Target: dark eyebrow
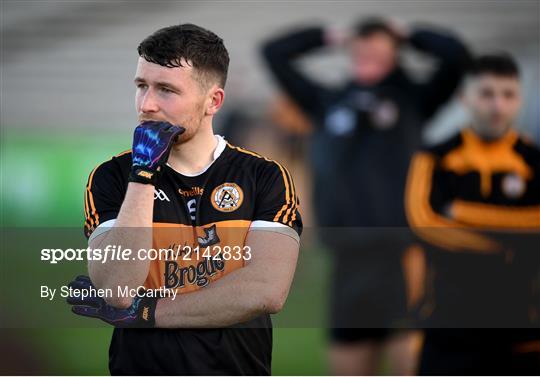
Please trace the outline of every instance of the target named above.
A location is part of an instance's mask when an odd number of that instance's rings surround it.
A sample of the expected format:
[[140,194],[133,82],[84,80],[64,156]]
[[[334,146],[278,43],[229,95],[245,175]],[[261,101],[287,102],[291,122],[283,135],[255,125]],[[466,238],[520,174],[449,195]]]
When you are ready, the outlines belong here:
[[[171,90],[176,91],[180,92],[181,90],[181,89],[170,83],[166,82],[156,82],[155,85],[159,87],[163,87],[173,89]],[[139,83],[147,83],[145,82],[147,81],[140,77],[135,77],[134,81],[136,84]]]
[[173,90],[173,91],[177,91],[179,92],[181,91],[180,88],[179,88],[174,85],[167,82],[156,82],[156,86],[161,87],[169,88]]

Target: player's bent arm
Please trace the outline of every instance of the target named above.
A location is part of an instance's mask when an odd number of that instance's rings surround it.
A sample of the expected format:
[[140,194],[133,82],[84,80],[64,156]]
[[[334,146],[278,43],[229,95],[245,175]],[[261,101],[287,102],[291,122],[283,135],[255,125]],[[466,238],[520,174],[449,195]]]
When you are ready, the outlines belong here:
[[159,300],[155,314],[156,322],[156,327],[169,328],[223,327],[241,323],[252,319],[262,314],[279,312],[284,306],[293,278],[298,257],[299,245],[297,240],[285,234],[261,230],[248,232],[246,243],[251,249],[251,259],[247,261],[245,266],[212,283],[207,287],[195,292],[177,296],[175,300],[169,298]]
[[460,251],[464,250],[481,253],[501,252],[502,246],[494,240],[478,232],[472,230],[460,223],[440,214],[433,208],[430,197],[433,191],[437,191],[441,186],[435,179],[436,158],[430,153],[424,152],[418,152],[412,157],[405,193],[405,206],[407,218],[411,229],[421,238],[433,245],[452,251]]
[[447,102],[455,91],[464,74],[467,69],[471,59],[471,55],[467,47],[458,37],[448,33],[438,31],[433,29],[419,28],[415,28],[409,39],[411,45],[419,50],[429,54],[437,59],[438,63],[427,81],[420,86],[421,90],[418,97],[423,105],[425,115],[429,117],[433,115],[443,104]]
[[[112,260],[108,258],[104,264],[102,260],[90,260],[88,266],[89,275],[96,288],[111,289],[113,293],[118,291],[118,286],[135,288],[143,284],[148,274],[150,264],[150,260],[140,260],[135,253],[140,249],[149,249],[152,245],[152,233],[153,201],[154,185],[129,182],[124,200],[114,226],[108,231],[96,237],[89,242],[89,248],[104,250],[107,245],[115,246],[132,250],[133,260]],[[128,308],[133,300],[129,297],[118,297],[114,296],[106,298],[107,303],[118,308]]]
[[294,63],[297,58],[307,53],[325,45],[324,36],[325,34],[323,29],[319,27],[311,27],[274,38],[265,42],[261,49],[261,53],[268,66],[287,94],[304,110],[308,112],[317,111],[321,105],[321,99],[324,95],[327,89],[297,68]]

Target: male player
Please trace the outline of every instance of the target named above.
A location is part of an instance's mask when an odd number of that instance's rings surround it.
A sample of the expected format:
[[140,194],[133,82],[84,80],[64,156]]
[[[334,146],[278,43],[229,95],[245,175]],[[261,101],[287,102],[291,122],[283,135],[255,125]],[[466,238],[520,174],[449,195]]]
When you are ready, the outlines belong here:
[[[80,276],[70,285],[74,288],[87,289],[92,286],[113,291],[113,296],[83,300],[71,296],[68,300],[77,314],[99,318],[116,326],[109,350],[109,366],[111,374],[191,375],[270,374],[272,342],[270,314],[282,310],[295,270],[302,226],[294,184],[288,171],[281,164],[230,144],[212,131],[212,120],[223,104],[229,57],[221,37],[192,23],[162,28],[143,40],[138,47],[139,58],[135,78],[137,111],[140,124],[135,130],[132,149],[116,156],[94,169],[89,177],[85,195],[85,232],[91,248],[103,249],[108,245],[118,245],[133,250],[170,249],[168,256],[153,261],[137,256],[128,260],[89,261],[89,277]],[[117,293],[119,286],[134,290],[144,285],[139,296],[131,297]],[[176,296],[154,297],[159,290],[164,293],[176,290]]]
[[[311,140],[311,163],[314,174],[314,205],[319,226],[336,228],[363,227],[360,231],[345,234],[339,231],[327,232],[323,240],[333,251],[334,265],[331,311],[331,338],[330,361],[333,374],[373,375],[377,373],[384,348],[397,349],[390,363],[390,374],[411,374],[415,367],[410,338],[401,333],[396,336],[389,329],[403,326],[407,308],[401,262],[404,251],[411,243],[403,206],[403,195],[410,157],[419,146],[422,126],[450,97],[461,78],[469,59],[468,50],[455,36],[425,28],[415,28],[408,33],[381,19],[369,19],[359,23],[349,35],[320,27],[307,28],[273,39],[265,44],[263,54],[272,72],[286,92],[312,120],[314,131]],[[351,80],[340,89],[323,85],[301,71],[297,59],[313,51],[336,46],[346,47],[351,59]],[[412,79],[399,64],[399,52],[406,44],[436,59],[436,67],[422,83]]]
[[427,326],[420,370],[420,374],[538,374],[540,370],[540,335],[538,331],[540,307],[540,255],[537,250],[540,225],[540,150],[513,129],[522,101],[518,68],[511,56],[501,54],[477,57],[466,77],[461,99],[471,115],[470,125],[446,142],[417,152],[411,163],[406,196],[407,215],[412,228],[428,243],[429,277],[426,302],[421,312],[425,313]]

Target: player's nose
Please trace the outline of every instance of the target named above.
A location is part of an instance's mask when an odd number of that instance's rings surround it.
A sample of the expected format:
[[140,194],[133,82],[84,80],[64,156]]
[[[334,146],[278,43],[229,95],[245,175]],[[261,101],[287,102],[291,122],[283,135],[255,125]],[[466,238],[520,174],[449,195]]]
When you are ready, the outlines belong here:
[[146,113],[156,112],[159,111],[159,105],[157,99],[151,90],[148,90],[140,100],[139,105],[139,112]]

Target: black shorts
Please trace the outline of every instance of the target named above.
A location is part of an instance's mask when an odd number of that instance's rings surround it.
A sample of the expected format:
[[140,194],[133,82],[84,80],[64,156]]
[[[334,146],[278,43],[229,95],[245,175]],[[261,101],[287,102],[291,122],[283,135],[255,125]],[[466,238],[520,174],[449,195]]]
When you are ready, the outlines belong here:
[[397,237],[381,237],[374,239],[360,247],[356,245],[352,245],[333,250],[334,262],[330,303],[330,335],[332,341],[340,343],[354,342],[367,339],[378,339],[385,338],[397,329],[402,329],[408,326],[406,290],[401,258],[407,247],[411,245],[410,234],[401,231]]
[[540,353],[527,348],[527,344],[540,341],[540,334],[538,329],[426,329],[419,370],[419,375],[540,375]]
[[527,328],[540,324],[538,320],[534,323],[532,313],[540,311],[537,280],[540,261],[537,257],[529,258],[524,252],[515,252],[510,259],[505,253],[484,254],[476,253],[453,253],[443,250],[425,247],[428,264],[428,277],[426,284],[425,306],[432,308],[429,315],[422,319],[418,326],[429,328],[466,328],[470,329],[481,328]]

